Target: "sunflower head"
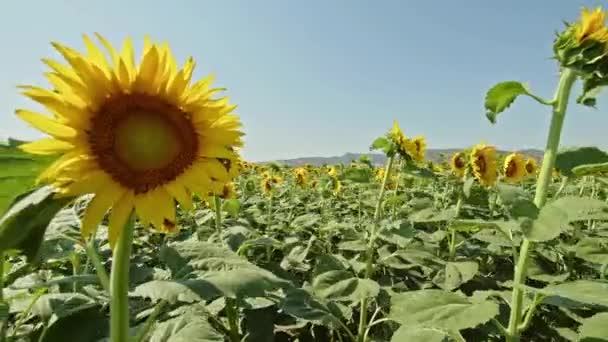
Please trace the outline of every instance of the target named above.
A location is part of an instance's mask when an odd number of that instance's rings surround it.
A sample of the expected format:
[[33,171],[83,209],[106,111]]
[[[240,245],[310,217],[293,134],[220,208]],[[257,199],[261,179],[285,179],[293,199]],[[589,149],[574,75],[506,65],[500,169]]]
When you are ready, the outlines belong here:
[[267,177],[263,177],[261,182],[261,186],[264,193],[267,194],[271,194],[274,189],[275,189],[277,185],[281,184],[283,181],[282,177],[276,176],[271,176]]
[[503,169],[504,178],[506,182],[511,183],[517,183],[523,180],[526,175],[526,162],[523,155],[518,153],[510,153],[506,158],[504,162]]
[[491,187],[496,183],[497,177],[496,147],[483,144],[478,144],[473,149],[470,155],[470,165],[471,165],[474,177],[478,180],[480,184],[487,187]]
[[426,142],[424,136],[418,136],[411,139],[407,140],[406,145],[407,153],[411,156],[413,160],[417,162],[421,162],[424,160],[426,148]]
[[526,174],[529,175],[533,176],[536,175],[537,169],[537,163],[536,159],[532,158],[528,158],[526,161],[525,166]]
[[402,131],[397,121],[394,121],[393,128],[388,132],[388,137],[393,143],[397,147],[397,151],[400,155],[404,156],[410,152],[411,147],[407,138]]
[[378,168],[377,168],[375,172],[375,178],[376,180],[381,182],[384,179],[385,169],[382,167]]
[[464,152],[458,152],[453,155],[452,156],[450,160],[450,167],[453,173],[460,178],[464,176],[466,169],[467,165],[466,156]]
[[332,178],[332,192],[334,196],[338,197],[340,194],[342,190],[342,185],[341,181],[336,178]]
[[329,166],[328,169],[327,174],[331,177],[337,177],[338,174],[336,166]]
[[236,198],[237,194],[236,192],[236,188],[234,182],[224,183],[221,194],[219,194],[219,197],[223,199],[229,199]]
[[295,168],[294,171],[295,180],[297,185],[302,187],[306,186],[308,177],[308,170],[305,168]]
[[131,41],[127,38],[120,52],[101,36],[97,36],[105,52],[88,37],[84,36],[86,54],[58,43],[52,43],[68,64],[48,59],[43,60],[52,70],[44,74],[52,86],[48,89],[32,86],[22,86],[23,94],[44,106],[51,115],[20,109],[15,112],[19,117],[51,137],[20,145],[24,151],[36,154],[57,155],[56,160],[39,178],[52,183],[63,196],[95,195],[83,215],[82,234],[87,237],[94,232],[108,209],[112,209],[109,218],[109,239],[112,247],[133,209],[141,223],[165,231],[175,226],[175,199],[185,208],[193,208],[192,193],[199,193],[203,196],[231,180],[238,173],[226,166],[239,159],[235,148],[242,146],[239,118],[231,113],[236,106],[230,105],[227,98],[213,98],[221,89],[211,88],[212,76],[192,83],[195,61],[191,57],[179,68],[169,47],[146,39],[140,63],[136,65]]

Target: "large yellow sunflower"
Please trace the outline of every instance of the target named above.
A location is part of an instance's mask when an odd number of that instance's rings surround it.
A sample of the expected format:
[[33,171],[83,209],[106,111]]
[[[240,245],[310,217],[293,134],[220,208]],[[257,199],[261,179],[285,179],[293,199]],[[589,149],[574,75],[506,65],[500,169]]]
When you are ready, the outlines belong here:
[[605,43],[608,43],[608,29],[605,24],[606,18],[606,13],[601,8],[597,8],[593,11],[589,11],[587,8],[583,8],[581,15],[580,22],[576,24],[576,29],[575,33],[577,41],[581,43],[587,40],[592,40]]
[[397,121],[394,121],[393,127],[389,132],[388,136],[393,142],[397,146],[399,154],[404,155],[408,153],[408,151],[411,147],[407,138],[402,131]]
[[296,183],[298,186],[305,187],[307,183],[308,177],[308,171],[305,167],[302,167],[294,169],[294,174]]
[[497,178],[497,172],[496,149],[495,147],[484,144],[478,144],[473,149],[470,156],[470,162],[474,177],[478,180],[481,185],[489,187],[493,186],[496,182]]
[[31,86],[22,86],[23,94],[38,102],[51,112],[51,116],[20,109],[16,111],[18,116],[51,137],[21,145],[22,150],[36,154],[58,155],[58,159],[41,175],[41,180],[54,184],[63,196],[95,195],[85,211],[82,223],[82,236],[87,237],[93,233],[107,211],[112,208],[109,218],[109,240],[113,246],[133,209],[142,224],[151,224],[159,229],[170,229],[175,226],[174,198],[185,208],[193,208],[191,193],[216,192],[235,175],[232,168],[238,156],[235,148],[242,146],[239,117],[230,114],[236,106],[228,104],[228,98],[212,99],[213,95],[222,89],[210,88],[212,76],[190,84],[195,63],[191,57],[179,69],[167,44],[153,43],[146,37],[140,64],[136,65],[131,41],[127,37],[120,52],[101,36],[97,36],[110,58],[85,35],[86,55],[56,42],[51,44],[66,59],[68,65],[47,59],[43,60],[52,70],[44,74],[52,85],[52,90]]
[[451,158],[450,163],[450,167],[452,171],[455,175],[459,177],[463,177],[465,173],[466,169],[466,157],[464,153],[462,152],[456,152]]
[[525,178],[526,174],[526,162],[523,155],[519,153],[510,153],[506,158],[504,162],[503,168],[504,178],[506,182],[511,183],[515,183],[519,182]]

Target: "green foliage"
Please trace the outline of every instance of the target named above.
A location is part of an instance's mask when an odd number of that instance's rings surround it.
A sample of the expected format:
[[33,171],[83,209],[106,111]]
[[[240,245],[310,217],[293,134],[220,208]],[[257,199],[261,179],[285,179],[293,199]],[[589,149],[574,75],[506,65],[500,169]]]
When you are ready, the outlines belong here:
[[496,116],[507,109],[515,100],[519,95],[530,95],[530,92],[527,86],[517,81],[507,81],[496,84],[488,91],[485,98],[485,102],[486,116],[491,123],[496,123]]
[[[608,154],[601,150],[595,147],[581,147],[575,148],[565,149],[559,152],[556,157],[555,167],[565,176],[575,176],[574,168],[586,166],[589,167],[590,164],[600,164],[608,162]],[[580,174],[581,169],[579,169]]]

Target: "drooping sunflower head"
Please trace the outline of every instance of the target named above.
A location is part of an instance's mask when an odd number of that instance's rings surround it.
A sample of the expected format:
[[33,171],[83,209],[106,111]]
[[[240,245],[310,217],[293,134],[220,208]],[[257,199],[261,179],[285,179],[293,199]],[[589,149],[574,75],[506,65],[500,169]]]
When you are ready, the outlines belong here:
[[578,43],[582,43],[587,40],[592,40],[605,43],[608,42],[608,29],[605,24],[606,20],[606,13],[599,7],[592,11],[586,8],[583,8],[579,22],[575,24],[575,36]]
[[193,208],[191,193],[206,194],[227,182],[234,176],[220,160],[235,161],[239,157],[235,149],[242,146],[239,117],[230,113],[237,107],[229,104],[227,98],[213,99],[214,94],[223,89],[211,89],[212,76],[191,84],[195,62],[191,57],[179,68],[167,44],[154,43],[146,38],[140,63],[136,65],[131,41],[127,38],[120,53],[101,36],[97,36],[110,58],[85,35],[86,55],[56,42],[51,45],[67,60],[67,65],[47,58],[43,60],[52,70],[45,75],[52,85],[51,90],[32,86],[22,86],[23,94],[43,105],[52,115],[47,115],[20,109],[15,112],[19,117],[51,137],[20,145],[24,151],[36,154],[57,155],[57,159],[39,178],[53,184],[61,194],[68,196],[95,194],[83,216],[82,233],[85,238],[94,232],[108,209],[112,208],[109,218],[109,240],[113,246],[133,208],[142,225],[150,224],[159,229],[175,225],[174,198],[185,208]]
[[480,184],[487,187],[491,187],[496,183],[498,172],[497,172],[496,149],[495,147],[484,144],[478,144],[473,149],[470,156],[470,165],[471,165],[474,177],[478,180]]
[[295,179],[297,185],[302,187],[306,186],[308,177],[308,171],[306,168],[300,167],[302,168],[298,168],[294,169],[294,173]]
[[275,189],[277,185],[281,184],[283,181],[282,177],[276,176],[271,176],[267,177],[263,177],[261,182],[261,186],[264,193],[267,194],[271,194],[274,189]]
[[519,153],[510,153],[505,159],[503,167],[503,172],[505,181],[509,183],[517,183],[523,180],[526,175],[526,163],[525,159],[523,155]]
[[220,198],[225,199],[230,199],[235,198],[237,197],[236,188],[234,182],[224,183],[222,190],[222,192],[219,196]]
[[467,165],[466,156],[464,152],[458,152],[453,155],[452,156],[450,160],[450,167],[453,173],[460,178],[464,176],[466,169]]
[[537,169],[537,163],[536,159],[532,158],[528,158],[525,164],[526,174],[529,175],[533,176],[536,175]]
[[406,145],[407,151],[414,161],[418,162],[422,162],[424,160],[426,148],[426,142],[424,136],[418,136],[411,139],[407,140]]

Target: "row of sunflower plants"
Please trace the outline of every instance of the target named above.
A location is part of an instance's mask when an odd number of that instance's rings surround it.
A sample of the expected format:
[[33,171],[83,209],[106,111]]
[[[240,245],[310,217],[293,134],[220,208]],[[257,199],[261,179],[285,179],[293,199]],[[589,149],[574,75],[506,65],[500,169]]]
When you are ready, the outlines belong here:
[[104,51],[85,35],[85,54],[53,42],[67,64],[44,58],[51,71],[44,73],[53,88],[22,86],[23,94],[42,105],[51,115],[20,109],[15,114],[50,137],[32,142],[10,140],[0,147],[0,323],[1,341],[355,341],[599,341],[608,339],[608,154],[594,147],[560,149],[560,137],[573,86],[579,80],[584,86],[577,103],[594,107],[598,92],[608,79],[608,31],[603,10],[584,10],[579,20],[570,24],[555,38],[554,51],[561,75],[553,99],[545,100],[519,81],[497,83],[486,95],[487,118],[493,123],[520,96],[527,96],[552,109],[547,143],[542,160],[516,152],[501,155],[490,143],[481,143],[439,160],[427,161],[425,137],[408,138],[397,123],[369,147],[385,155],[386,165],[375,166],[367,156],[348,164],[292,167],[276,163],[259,164],[244,162],[239,155],[243,135],[235,107],[226,97],[215,97],[223,88],[211,88],[213,77],[192,81],[195,62],[191,57],[179,68],[168,45],[145,39],[141,62],[135,63],[133,45],[128,38],[119,51],[97,34]]

